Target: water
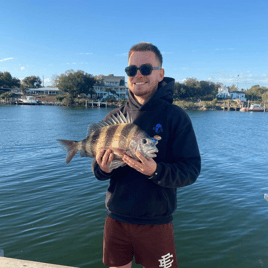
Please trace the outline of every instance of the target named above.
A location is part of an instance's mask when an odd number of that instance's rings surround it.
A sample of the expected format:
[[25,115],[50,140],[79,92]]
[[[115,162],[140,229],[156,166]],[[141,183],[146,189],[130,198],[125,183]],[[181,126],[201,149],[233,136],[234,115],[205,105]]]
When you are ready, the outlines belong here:
[[[104,204],[105,192],[109,182],[99,182],[91,172],[91,159],[76,156],[69,165],[65,164],[65,152],[55,139],[59,138],[80,140],[85,137],[88,123],[99,122],[111,109],[81,109],[45,106],[0,106],[0,249],[3,249],[7,257],[80,267],[105,267],[102,263],[102,237],[106,210]],[[268,194],[267,179],[268,113],[249,113],[214,111],[202,112],[187,112],[192,120],[198,141],[202,158],[202,172],[195,184],[178,190],[178,208],[174,215],[174,228],[179,267],[206,267],[210,268],[221,267],[268,267],[268,203],[264,198],[264,193]],[[137,264],[132,267],[142,267]]]

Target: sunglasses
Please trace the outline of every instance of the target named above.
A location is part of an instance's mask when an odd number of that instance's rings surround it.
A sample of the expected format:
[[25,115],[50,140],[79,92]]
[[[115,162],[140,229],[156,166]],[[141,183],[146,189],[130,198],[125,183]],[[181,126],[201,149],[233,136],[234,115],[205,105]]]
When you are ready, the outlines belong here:
[[126,74],[130,77],[132,77],[136,75],[138,70],[140,70],[140,73],[145,76],[147,76],[151,74],[153,70],[163,69],[160,67],[152,67],[152,65],[150,64],[142,64],[139,68],[135,65],[131,65],[125,68],[125,70]]

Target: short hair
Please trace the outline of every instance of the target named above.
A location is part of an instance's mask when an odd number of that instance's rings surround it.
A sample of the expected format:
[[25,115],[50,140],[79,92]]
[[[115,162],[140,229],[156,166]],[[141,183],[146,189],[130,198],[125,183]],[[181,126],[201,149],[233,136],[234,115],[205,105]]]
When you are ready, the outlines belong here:
[[156,58],[159,62],[160,63],[160,67],[162,67],[163,59],[162,55],[158,48],[152,44],[148,42],[141,42],[137,44],[132,46],[129,51],[128,59],[128,61],[130,57],[132,53],[132,52],[137,51],[151,51],[155,53]]

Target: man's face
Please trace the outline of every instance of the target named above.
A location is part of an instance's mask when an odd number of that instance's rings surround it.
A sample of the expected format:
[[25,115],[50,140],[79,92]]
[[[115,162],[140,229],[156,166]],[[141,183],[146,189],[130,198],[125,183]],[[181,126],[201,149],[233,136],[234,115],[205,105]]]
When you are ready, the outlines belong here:
[[[142,76],[139,69],[134,77],[128,77],[128,85],[129,89],[134,95],[137,100],[141,104],[145,103],[157,89],[158,83],[162,81],[164,77],[164,69],[158,70],[153,70],[151,74],[147,76]],[[129,59],[129,65],[135,65],[139,67],[143,64],[150,64],[154,67],[160,67],[160,64],[156,58],[155,53],[151,51],[144,51],[140,52],[133,52]]]

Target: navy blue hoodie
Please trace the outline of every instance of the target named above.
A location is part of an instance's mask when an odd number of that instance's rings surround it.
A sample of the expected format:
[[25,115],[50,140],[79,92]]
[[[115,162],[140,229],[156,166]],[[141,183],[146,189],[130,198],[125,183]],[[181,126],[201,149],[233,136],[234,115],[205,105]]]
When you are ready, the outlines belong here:
[[140,173],[128,166],[121,167],[114,170],[108,174],[103,172],[99,167],[95,159],[92,161],[92,168],[95,175],[98,180],[111,180],[106,193],[106,201],[107,215],[116,220],[134,224],[150,225],[170,223],[173,219],[172,215],[177,206],[177,188],[189,185],[195,182],[201,170],[201,159],[195,135],[190,118],[180,107],[173,105],[174,79],[166,77],[159,84],[157,90],[151,98],[143,105],[139,104],[130,91],[128,101],[126,105],[109,112],[105,119],[111,118],[111,114],[117,113],[120,109],[124,115],[128,112],[136,125],[137,125],[151,136],[159,135],[162,139],[158,142],[157,147],[159,151],[154,159],[157,164],[157,168],[153,176],[149,177]]

